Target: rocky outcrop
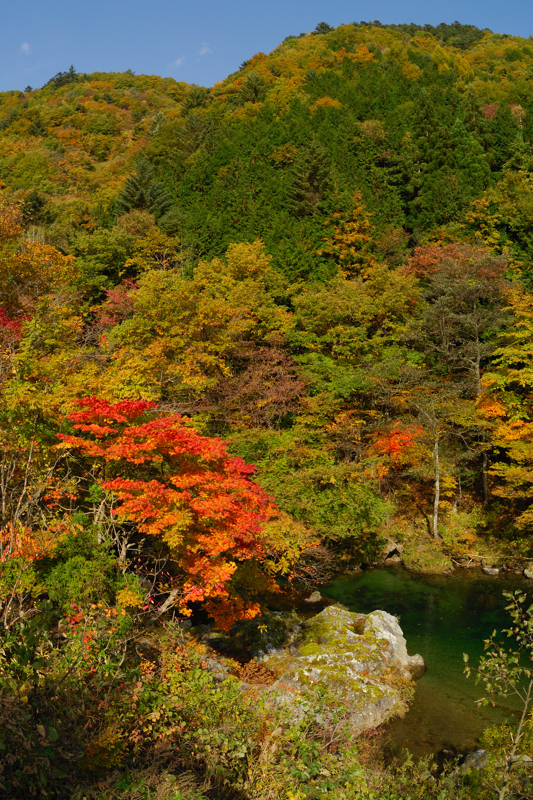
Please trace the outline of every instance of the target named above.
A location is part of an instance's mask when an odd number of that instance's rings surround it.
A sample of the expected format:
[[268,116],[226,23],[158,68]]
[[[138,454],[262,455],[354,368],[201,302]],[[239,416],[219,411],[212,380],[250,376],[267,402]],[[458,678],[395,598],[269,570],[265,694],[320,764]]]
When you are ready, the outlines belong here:
[[319,603],[323,599],[321,593],[318,591],[313,591],[310,596],[304,599],[304,602],[309,603]]
[[[421,657],[408,655],[404,636],[396,618],[384,611],[376,611],[366,616],[350,612],[342,606],[334,605],[328,607],[314,617],[304,622],[298,639],[285,663],[281,677],[268,690],[273,702],[291,707],[296,718],[300,718],[304,712],[302,699],[306,692],[314,692],[320,687],[331,695],[333,704],[340,705],[348,712],[350,724],[356,735],[381,724],[405,703],[403,698],[412,678],[421,674],[425,666]],[[284,663],[280,654],[266,657],[262,663],[279,666]]]
[[402,563],[404,548],[403,544],[395,540],[388,539],[382,547],[376,563],[385,565],[387,566]]

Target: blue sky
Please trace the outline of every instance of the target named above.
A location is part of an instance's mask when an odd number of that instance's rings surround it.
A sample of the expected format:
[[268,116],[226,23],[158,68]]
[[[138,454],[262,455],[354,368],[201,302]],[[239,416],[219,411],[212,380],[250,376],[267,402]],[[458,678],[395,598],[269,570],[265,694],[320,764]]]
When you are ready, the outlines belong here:
[[42,86],[49,78],[73,64],[79,72],[132,70],[137,73],[157,74],[209,86],[237,69],[242,62],[257,52],[269,52],[288,35],[312,30],[318,22],[325,21],[334,26],[354,21],[379,19],[383,23],[411,22],[436,24],[455,20],[499,32],[528,37],[533,35],[533,0],[444,0],[435,4],[424,0],[328,0],[189,0],[105,0],[5,0],[0,31],[0,91]]

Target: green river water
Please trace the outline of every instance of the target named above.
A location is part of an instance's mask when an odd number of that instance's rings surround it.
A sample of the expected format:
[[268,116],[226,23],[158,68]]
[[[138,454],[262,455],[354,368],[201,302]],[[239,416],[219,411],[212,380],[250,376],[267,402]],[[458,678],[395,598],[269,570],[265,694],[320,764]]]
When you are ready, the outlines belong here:
[[380,608],[398,617],[405,636],[409,654],[421,653],[427,663],[428,671],[417,683],[414,701],[405,717],[389,723],[388,732],[392,754],[406,748],[416,756],[447,750],[457,753],[465,753],[477,749],[480,735],[486,727],[512,718],[512,708],[497,709],[476,707],[475,702],[483,693],[482,686],[475,684],[474,678],[466,679],[463,673],[463,653],[468,652],[471,665],[476,665],[483,650],[483,642],[492,632],[509,626],[509,615],[504,609],[506,601],[502,594],[504,590],[525,589],[533,602],[533,582],[521,577],[488,577],[479,571],[463,570],[444,576],[413,574],[399,567],[369,570],[361,574],[339,577],[323,588],[323,594],[340,602],[353,611],[366,613]]

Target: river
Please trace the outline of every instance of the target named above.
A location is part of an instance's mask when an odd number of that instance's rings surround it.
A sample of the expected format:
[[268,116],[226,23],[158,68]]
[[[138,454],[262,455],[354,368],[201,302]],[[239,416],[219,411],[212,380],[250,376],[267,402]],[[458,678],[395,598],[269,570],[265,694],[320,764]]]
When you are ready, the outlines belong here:
[[466,753],[479,747],[479,738],[486,727],[512,718],[512,709],[477,708],[475,700],[483,695],[483,686],[475,684],[474,677],[467,680],[463,673],[463,653],[468,652],[471,665],[476,665],[483,650],[483,642],[492,632],[509,626],[510,618],[504,608],[507,602],[501,593],[518,589],[526,590],[533,603],[533,582],[520,576],[488,577],[478,570],[461,570],[445,576],[413,574],[400,567],[372,569],[360,574],[340,576],[322,589],[323,595],[337,600],[353,611],[366,613],[380,608],[397,616],[405,636],[410,654],[421,653],[429,667],[426,673],[417,683],[415,696],[409,711],[402,719],[391,722],[388,727],[391,754],[407,749],[417,756],[447,750],[456,753]]

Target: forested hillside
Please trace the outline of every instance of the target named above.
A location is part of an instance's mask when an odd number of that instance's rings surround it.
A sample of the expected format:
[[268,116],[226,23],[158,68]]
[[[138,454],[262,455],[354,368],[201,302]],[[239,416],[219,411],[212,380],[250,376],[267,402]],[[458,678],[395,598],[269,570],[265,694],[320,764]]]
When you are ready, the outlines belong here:
[[[108,770],[132,766],[130,750],[147,755],[158,739],[170,747],[177,730],[193,726],[178,762],[254,798],[319,798],[344,784],[329,762],[330,785],[316,774],[309,794],[267,794],[259,777],[246,777],[234,752],[252,753],[259,723],[243,700],[212,694],[213,714],[235,713],[229,745],[195,728],[202,688],[187,691],[180,676],[190,669],[203,687],[198,654],[171,638],[163,662],[151,661],[137,643],[169,611],[229,630],[238,619],[258,620],[284,586],[313,587],[336,569],[376,561],[387,540],[402,543],[408,567],[441,570],[474,560],[518,567],[532,557],[533,496],[533,42],[456,23],[434,27],[356,23],[333,29],[322,22],[313,33],[287,37],[271,54],[257,54],[212,89],[128,73],[57,73],[43,88],[0,93],[0,574],[4,641],[0,666],[14,693],[0,709],[11,759],[0,776],[14,797],[29,797],[22,766],[29,758],[35,796],[61,797],[61,778],[75,770],[86,788]],[[180,714],[160,711],[161,675],[182,693]],[[113,688],[136,675],[133,705]],[[75,739],[73,758],[57,744],[61,726]],[[274,770],[282,786],[288,767],[279,753]],[[84,712],[72,702],[72,691],[84,692]]]

